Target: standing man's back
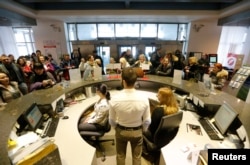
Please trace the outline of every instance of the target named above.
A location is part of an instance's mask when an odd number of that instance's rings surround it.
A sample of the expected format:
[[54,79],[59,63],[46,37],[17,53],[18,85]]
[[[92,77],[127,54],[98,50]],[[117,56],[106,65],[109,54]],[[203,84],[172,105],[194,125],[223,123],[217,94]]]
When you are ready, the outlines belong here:
[[134,69],[130,67],[122,69],[122,82],[124,89],[118,94],[111,99],[111,103],[109,119],[111,126],[115,127],[116,135],[115,133],[116,141],[117,161],[117,165],[125,165],[126,153],[127,145],[130,141],[132,153],[133,165],[141,165],[142,142],[143,143],[142,131],[147,129],[151,121],[150,112],[150,108],[148,98],[134,88],[134,85],[137,79],[136,73]]

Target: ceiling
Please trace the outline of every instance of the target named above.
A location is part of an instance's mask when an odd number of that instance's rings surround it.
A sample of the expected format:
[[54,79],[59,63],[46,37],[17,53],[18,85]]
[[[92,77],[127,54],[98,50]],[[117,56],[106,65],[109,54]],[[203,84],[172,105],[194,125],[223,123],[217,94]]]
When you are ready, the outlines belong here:
[[[174,22],[185,23],[195,21],[216,19],[223,18],[225,19],[221,21],[224,24],[231,20],[231,14],[249,11],[250,5],[249,0],[4,0],[0,2],[0,26],[17,26],[18,24],[23,25],[36,25],[36,20],[39,19],[68,22]],[[241,17],[246,17],[249,19],[244,19],[244,23],[249,23],[250,13],[240,14]],[[241,20],[237,17],[235,20]]]

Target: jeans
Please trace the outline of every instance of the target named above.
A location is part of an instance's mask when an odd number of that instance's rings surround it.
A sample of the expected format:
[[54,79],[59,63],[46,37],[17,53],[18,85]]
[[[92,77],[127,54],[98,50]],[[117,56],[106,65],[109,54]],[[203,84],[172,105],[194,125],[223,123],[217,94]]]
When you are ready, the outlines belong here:
[[123,130],[118,127],[116,127],[116,131],[115,135],[116,139],[116,147],[117,155],[116,157],[117,165],[125,165],[126,153],[127,145],[129,141],[131,145],[132,154],[132,157],[133,165],[141,165],[142,144],[143,143],[142,130],[143,129],[133,130]]

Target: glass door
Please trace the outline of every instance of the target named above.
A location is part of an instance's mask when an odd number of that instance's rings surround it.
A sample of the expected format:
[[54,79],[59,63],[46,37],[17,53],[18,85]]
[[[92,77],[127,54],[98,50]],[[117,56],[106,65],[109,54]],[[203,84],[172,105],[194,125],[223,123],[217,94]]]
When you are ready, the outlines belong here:
[[148,61],[149,59],[150,61],[151,55],[156,49],[156,46],[146,46],[145,49],[145,55]]
[[104,65],[104,71],[106,71],[106,65],[110,63],[110,47],[108,46],[97,46],[96,49],[98,51],[98,55],[101,56],[102,59],[104,64],[103,67]]
[[122,53],[123,52],[128,50],[129,49],[130,49],[134,59],[136,59],[136,51],[137,53],[136,49],[137,50],[136,46],[125,46],[121,45],[123,46],[119,46],[119,59]]

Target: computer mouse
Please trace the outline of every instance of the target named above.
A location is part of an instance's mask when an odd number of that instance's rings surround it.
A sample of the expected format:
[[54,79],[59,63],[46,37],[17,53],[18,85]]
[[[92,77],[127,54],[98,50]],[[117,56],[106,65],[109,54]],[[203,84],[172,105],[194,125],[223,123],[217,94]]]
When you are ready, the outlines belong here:
[[69,116],[65,116],[61,119],[69,119]]

